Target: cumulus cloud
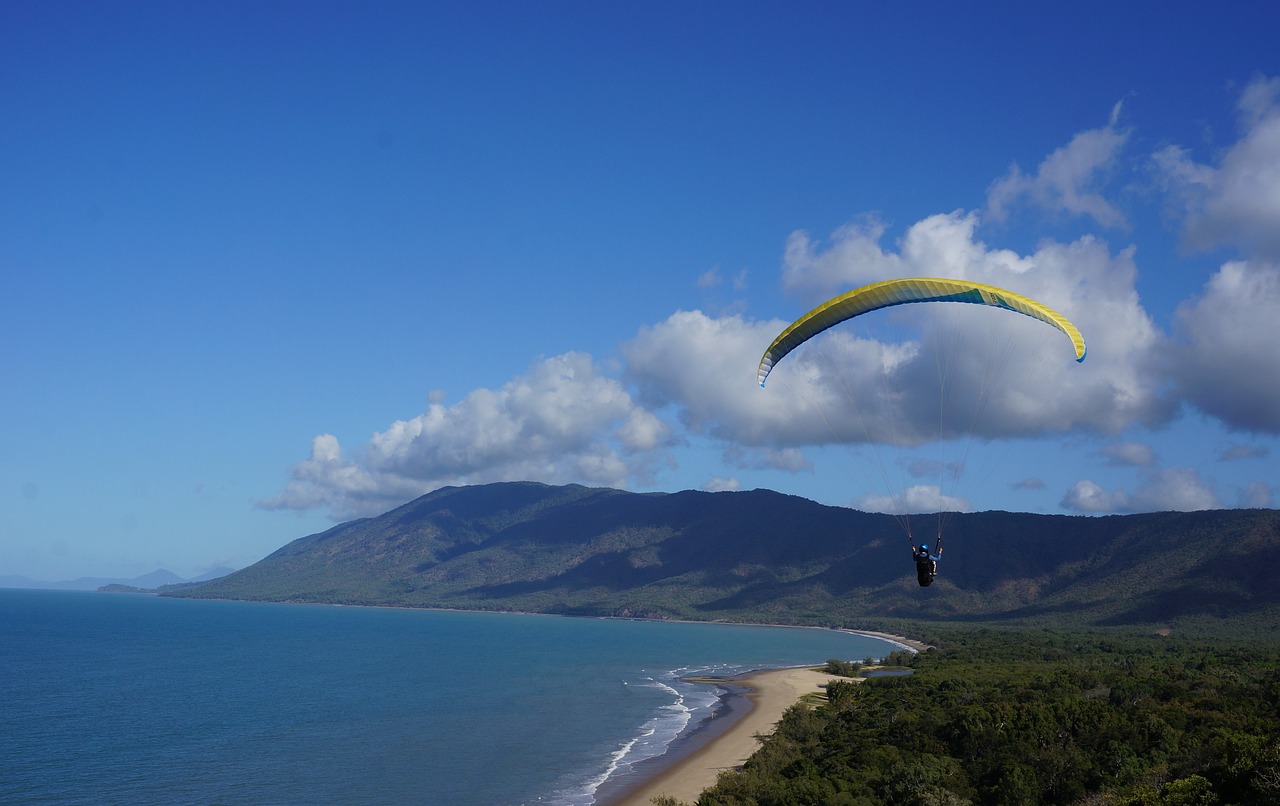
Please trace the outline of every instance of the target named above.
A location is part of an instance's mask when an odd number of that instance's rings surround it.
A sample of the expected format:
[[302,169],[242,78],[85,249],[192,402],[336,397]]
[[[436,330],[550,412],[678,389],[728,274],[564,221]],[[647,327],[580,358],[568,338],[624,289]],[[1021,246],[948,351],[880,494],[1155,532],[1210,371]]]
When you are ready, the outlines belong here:
[[1121,511],[1127,508],[1128,496],[1121,491],[1107,491],[1091,480],[1085,479],[1076,482],[1068,491],[1060,503],[1063,508],[1073,511],[1090,514],[1109,513]]
[[965,433],[981,438],[1029,436],[1080,429],[1112,433],[1138,422],[1156,424],[1173,416],[1173,403],[1164,397],[1156,362],[1163,338],[1140,305],[1134,286],[1136,270],[1130,249],[1114,254],[1094,238],[1067,243],[1045,242],[1030,256],[988,247],[975,238],[978,215],[957,212],[932,216],[907,229],[896,251],[880,246],[883,229],[864,222],[837,230],[826,245],[800,233],[792,236],[783,262],[784,284],[806,295],[826,296],[888,276],[949,276],[1006,287],[1048,303],[1073,320],[1096,346],[1084,364],[1077,364],[1063,335],[1028,317],[969,305],[904,306],[828,331],[786,357],[773,371],[766,390],[755,389],[753,371],[767,345],[788,323],[782,319],[755,323],[739,317],[713,318],[697,311],[682,311],[640,332],[624,349],[628,376],[650,407],[672,406],[690,430],[745,445],[778,446],[837,443],[919,444],[939,437],[940,367],[945,367],[946,436]]
[[[868,217],[840,227],[832,235],[827,246],[815,240],[806,231],[795,231],[787,238],[782,268],[782,285],[785,290],[815,304],[831,296],[835,290],[853,286],[859,279],[908,276],[903,272],[901,256],[884,252],[880,243],[888,227],[876,217]],[[857,276],[850,276],[856,270]]]
[[[1161,175],[1180,200],[1188,240],[1201,245],[1232,243],[1252,250],[1247,259],[1225,263],[1197,295],[1178,307],[1171,337],[1157,328],[1139,301],[1134,247],[1115,249],[1089,235],[1065,243],[1047,239],[1026,253],[988,246],[976,236],[983,219],[999,221],[1022,202],[1120,227],[1125,217],[1102,195],[1130,135],[1118,127],[1118,104],[1107,126],[1079,133],[1027,175],[1016,167],[990,186],[985,213],[961,210],[928,216],[886,245],[888,226],[875,216],[859,217],[823,238],[798,230],[786,238],[780,287],[801,306],[776,319],[754,320],[738,306],[717,313],[680,309],[661,321],[641,326],[621,348],[616,378],[579,352],[545,359],[498,389],[477,389],[452,406],[434,395],[425,412],[391,425],[351,451],[327,434],[316,437],[309,457],[291,468],[288,487],[262,506],[286,509],[328,508],[337,517],[372,514],[442,485],[518,479],[624,486],[649,485],[687,434],[720,444],[728,468],[812,472],[804,447],[830,444],[915,446],[964,434],[977,440],[1085,433],[1108,436],[1169,423],[1186,401],[1235,430],[1280,433],[1280,327],[1280,226],[1280,80],[1258,80],[1240,99],[1241,139],[1214,164],[1198,164],[1185,149],[1170,147],[1155,156]],[[1046,303],[1078,324],[1090,346],[1088,360],[1076,365],[1063,335],[1030,318],[977,305],[902,305],[828,331],[782,360],[761,390],[754,376],[762,352],[791,319],[825,299],[860,285],[894,276],[946,276],[1004,287]],[[1101,449],[1109,465],[1141,469],[1137,490],[1107,490],[1088,479],[1065,494],[1061,506],[1080,513],[1202,508],[1218,504],[1213,491],[1190,469],[1158,469],[1151,446],[1130,440]],[[897,497],[865,497],[854,504],[874,512],[968,511],[970,503],[919,483]],[[730,279],[716,266],[695,279],[698,289],[742,288],[745,271]],[[711,476],[704,489],[737,489],[736,476]],[[1269,486],[1240,492],[1241,501],[1270,500]],[[1014,487],[1040,490],[1044,482],[1028,478]]]
[[1130,135],[1116,127],[1121,105],[1116,103],[1107,126],[1078,133],[1067,145],[1056,150],[1042,161],[1034,175],[1025,175],[1016,164],[988,189],[988,215],[992,221],[1003,221],[1014,204],[1027,200],[1046,210],[1090,217],[1104,227],[1121,227],[1126,223],[1123,214],[1105,199],[1101,190],[1109,173],[1115,168],[1118,155]]
[[755,368],[765,348],[785,323],[779,321],[751,322],[738,315],[716,318],[697,310],[678,311],[659,324],[645,326],[621,348],[627,379],[636,385],[640,401],[653,410],[675,405],[682,424],[693,433],[711,435],[733,443],[745,432],[747,444],[767,445],[771,423],[785,418],[782,412],[770,409],[755,381]]
[[1130,498],[1131,511],[1143,512],[1171,510],[1188,511],[1221,508],[1221,503],[1215,494],[1200,478],[1194,470],[1186,468],[1166,468],[1149,473],[1144,482]]
[[1137,491],[1107,490],[1091,480],[1079,480],[1068,490],[1060,505],[1069,510],[1090,514],[1165,511],[1192,511],[1219,508],[1222,504],[1212,490],[1202,481],[1194,470],[1185,468],[1166,468],[1147,471]]
[[1240,247],[1265,260],[1280,261],[1280,173],[1280,78],[1257,78],[1242,93],[1237,108],[1242,134],[1238,142],[1225,151],[1215,165],[1196,163],[1186,148],[1174,144],[1154,154],[1155,167],[1178,201],[1188,243],[1199,249],[1225,244]]
[[943,494],[939,487],[930,485],[915,485],[909,487],[899,496],[892,496],[873,494],[862,496],[853,501],[853,507],[864,511],[891,514],[916,514],[940,512],[968,512],[971,506],[966,499]]
[[540,361],[527,373],[508,382],[499,390],[477,389],[452,407],[433,401],[424,414],[394,423],[373,437],[355,456],[346,455],[333,435],[316,437],[310,458],[290,468],[291,482],[282,494],[262,503],[268,508],[289,509],[330,508],[337,517],[374,514],[414,496],[445,485],[513,480],[536,480],[551,483],[583,482],[624,488],[631,481],[647,482],[674,437],[670,425],[636,403],[618,380],[604,376],[586,354],[570,353]]
[[1229,429],[1280,434],[1280,410],[1272,404],[1280,394],[1280,322],[1274,314],[1280,304],[1280,161],[1280,78],[1257,78],[1244,90],[1237,106],[1242,136],[1212,165],[1195,163],[1186,149],[1172,145],[1155,154],[1156,167],[1181,203],[1186,241],[1197,247],[1225,245],[1241,249],[1246,257],[1223,264],[1198,295],[1184,302],[1176,311],[1170,373],[1181,395],[1199,410],[1222,421]]
[[[928,326],[888,313],[883,331],[839,327],[778,365],[766,390],[758,389],[753,371],[765,347],[788,322],[682,310],[641,330],[620,348],[623,377],[605,377],[586,355],[568,354],[547,360],[497,390],[477,389],[452,407],[435,398],[419,416],[395,422],[354,451],[346,453],[332,436],[318,440],[311,457],[292,468],[289,487],[264,505],[279,508],[328,507],[338,514],[366,514],[442,485],[513,479],[586,482],[618,486],[647,482],[668,459],[662,451],[674,438],[672,426],[656,412],[672,413],[686,432],[740,447],[739,461],[795,471],[812,468],[799,448],[834,443],[919,444],[939,437],[939,365],[949,365],[947,436],[968,427],[978,439],[1084,430],[1112,433],[1138,422],[1161,422],[1171,414],[1150,366],[1162,339],[1136,299],[1132,252],[1114,253],[1093,238],[1040,245],[1032,255],[991,248],[975,238],[977,214],[957,212],[929,217],[908,229],[895,250],[882,247],[879,226],[851,225],[836,232],[828,245],[793,235],[782,270],[795,289],[824,294],[878,279],[876,266],[894,266],[894,273],[966,278],[1010,288],[1049,303],[1076,322],[1096,345],[1087,362],[1076,365],[1064,337],[1042,323],[1001,310],[950,304],[904,308],[930,308]],[[923,509],[964,508],[921,487],[914,494]]]
[[1200,295],[1180,305],[1175,318],[1175,340],[1170,373],[1184,399],[1231,428],[1246,431],[1280,434],[1280,377],[1280,321],[1275,312],[1280,309],[1280,265],[1264,265],[1254,261],[1235,261],[1225,264],[1209,281]]
[[376,473],[345,455],[336,436],[323,434],[313,438],[310,456],[289,468],[290,481],[282,493],[258,503],[264,508],[274,510],[303,510],[326,508],[338,519],[376,514],[426,491],[430,487],[401,478]]

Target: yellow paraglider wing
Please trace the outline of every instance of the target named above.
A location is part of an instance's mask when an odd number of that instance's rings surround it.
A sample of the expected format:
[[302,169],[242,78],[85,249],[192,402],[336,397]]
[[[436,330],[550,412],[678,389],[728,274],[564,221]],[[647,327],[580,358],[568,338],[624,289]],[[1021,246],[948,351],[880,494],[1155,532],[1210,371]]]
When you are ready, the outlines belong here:
[[1067,335],[1071,340],[1078,362],[1084,361],[1087,347],[1079,330],[1067,319],[1052,309],[1034,300],[1000,288],[966,281],[937,278],[904,278],[869,284],[829,300],[801,317],[784,330],[765,351],[758,368],[757,380],[762,388],[771,369],[786,355],[813,336],[851,318],[872,311],[896,305],[920,302],[959,302],[986,305],[1017,312],[1047,323]]

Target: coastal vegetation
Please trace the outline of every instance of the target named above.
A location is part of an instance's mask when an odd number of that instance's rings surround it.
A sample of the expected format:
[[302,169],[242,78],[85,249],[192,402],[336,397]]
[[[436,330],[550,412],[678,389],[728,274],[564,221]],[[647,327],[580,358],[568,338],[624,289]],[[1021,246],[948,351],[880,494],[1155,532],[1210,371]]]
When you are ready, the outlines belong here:
[[886,662],[910,665],[913,675],[831,684],[826,702],[816,707],[795,705],[742,770],[722,773],[716,786],[703,793],[696,806],[781,805],[871,806],[875,804],[1079,804],[1083,806],[1192,806],[1280,803],[1280,647],[1227,641],[1202,642],[1110,631],[1068,634],[1037,630],[981,629],[942,632],[936,648],[913,656],[898,652]]
[[823,668],[823,671],[829,674],[853,678],[857,676],[861,671],[864,664],[854,661],[849,661],[838,659],[829,659]]
[[[941,574],[930,588],[917,587],[901,520],[768,492],[651,494],[527,483],[506,483],[439,490],[376,518],[358,520],[294,541],[253,566],[209,583],[161,592],[170,596],[535,612],[572,615],[786,624],[869,630],[912,637],[934,647],[918,654],[895,651],[882,664],[910,669],[910,674],[834,682],[824,702],[797,704],[743,770],[724,774],[697,804],[1077,804],[1084,806],[1280,804],[1280,511],[1260,509],[1086,517],[997,512],[949,514]],[[833,674],[866,677],[859,662],[834,659],[826,667]]]

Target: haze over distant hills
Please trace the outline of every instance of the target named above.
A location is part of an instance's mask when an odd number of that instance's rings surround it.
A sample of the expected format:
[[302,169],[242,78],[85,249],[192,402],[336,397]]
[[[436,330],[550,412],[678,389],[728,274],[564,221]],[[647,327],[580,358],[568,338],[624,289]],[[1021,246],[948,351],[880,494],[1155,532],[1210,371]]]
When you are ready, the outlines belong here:
[[161,569],[133,578],[116,578],[82,577],[77,579],[52,582],[36,580],[23,576],[0,576],[0,588],[14,588],[93,591],[109,585],[116,585],[145,590],[154,590],[166,585],[203,582],[217,578],[233,572],[233,568],[217,568],[191,579],[185,579],[165,569]]
[[[906,532],[896,517],[832,507],[770,491],[649,493],[531,483],[503,483],[440,489],[383,515],[355,521],[294,541],[250,567],[209,583],[165,593],[179,596],[525,611],[569,614],[847,625],[880,618],[1043,624],[1167,626],[1174,623],[1243,621],[1275,631],[1279,627],[1280,511],[1253,509],[1089,517],[990,512],[947,515],[940,577],[930,589],[915,582]],[[911,521],[916,534],[929,540],[937,528],[937,516],[915,516]]]

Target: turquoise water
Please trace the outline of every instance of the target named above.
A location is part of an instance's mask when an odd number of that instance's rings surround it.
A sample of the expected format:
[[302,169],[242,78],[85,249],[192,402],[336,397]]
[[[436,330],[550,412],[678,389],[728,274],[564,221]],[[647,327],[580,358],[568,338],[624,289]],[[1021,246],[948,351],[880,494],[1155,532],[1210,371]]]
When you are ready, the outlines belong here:
[[680,732],[688,733],[718,707],[723,689],[680,682],[679,677],[884,656],[896,647],[884,641],[827,630],[565,618],[545,616],[184,600],[117,594],[0,590],[0,803],[261,804],[591,804],[600,785],[624,782],[635,764],[663,753]]

